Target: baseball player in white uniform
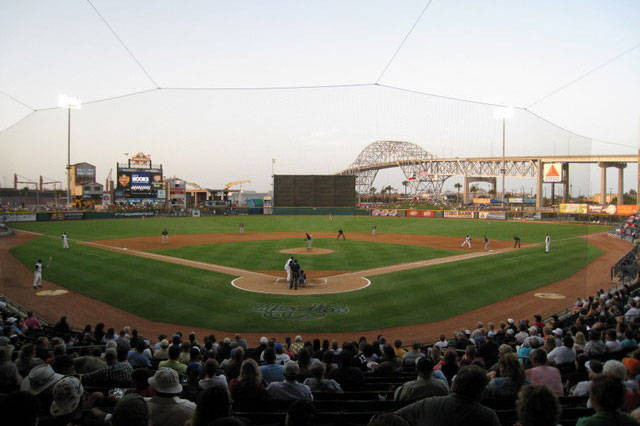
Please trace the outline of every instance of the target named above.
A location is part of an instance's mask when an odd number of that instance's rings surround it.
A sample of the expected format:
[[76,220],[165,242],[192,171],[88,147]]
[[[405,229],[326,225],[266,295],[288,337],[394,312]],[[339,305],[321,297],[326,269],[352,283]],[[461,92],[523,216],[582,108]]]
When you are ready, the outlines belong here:
[[40,260],[39,258],[34,267],[34,274],[33,287],[34,289],[43,287],[42,286],[42,270],[46,268],[48,266],[43,266],[41,258]]
[[471,239],[470,235],[467,234],[464,239],[463,244],[462,242],[461,247],[464,247],[466,245],[469,247],[467,248],[471,248]]
[[292,262],[293,258],[294,257],[290,257],[286,262],[284,266],[284,268],[286,272],[286,276],[287,282],[290,282],[291,280],[291,267],[290,263]]
[[551,239],[549,235],[550,234],[546,234],[545,239],[545,253],[549,253],[550,249],[550,245]]
[[312,243],[313,239],[311,234],[307,233],[305,233],[305,237],[304,239],[307,243],[307,251],[311,251],[312,249]]
[[62,239],[62,245],[63,249],[69,249],[68,236],[69,235],[65,232],[63,232],[61,237]]
[[371,229],[371,235],[374,236],[376,235],[377,229],[376,225],[373,225]]

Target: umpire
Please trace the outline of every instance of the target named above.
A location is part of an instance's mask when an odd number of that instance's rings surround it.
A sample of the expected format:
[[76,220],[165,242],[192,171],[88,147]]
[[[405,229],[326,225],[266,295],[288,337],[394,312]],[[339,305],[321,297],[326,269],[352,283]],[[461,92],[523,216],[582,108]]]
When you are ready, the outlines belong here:
[[301,268],[297,260],[295,258],[291,264],[291,276],[290,287],[288,288],[296,290],[298,289],[298,284],[300,272]]

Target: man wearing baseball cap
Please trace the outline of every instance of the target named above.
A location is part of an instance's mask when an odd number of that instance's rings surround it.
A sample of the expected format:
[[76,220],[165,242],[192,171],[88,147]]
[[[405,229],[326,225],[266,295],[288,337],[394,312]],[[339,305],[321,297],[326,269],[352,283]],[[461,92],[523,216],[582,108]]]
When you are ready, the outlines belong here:
[[282,400],[304,400],[313,401],[313,396],[309,387],[309,386],[299,383],[296,379],[299,373],[299,367],[296,361],[289,361],[285,364],[284,371],[284,380],[281,382],[272,382],[267,388],[267,393],[270,398]]
[[149,411],[149,416],[150,424],[157,426],[166,426],[181,425],[193,417],[196,406],[193,402],[180,398],[177,396],[182,390],[178,374],[174,369],[168,368],[159,368],[153,376],[147,380],[156,393],[156,395],[150,398],[145,398]]

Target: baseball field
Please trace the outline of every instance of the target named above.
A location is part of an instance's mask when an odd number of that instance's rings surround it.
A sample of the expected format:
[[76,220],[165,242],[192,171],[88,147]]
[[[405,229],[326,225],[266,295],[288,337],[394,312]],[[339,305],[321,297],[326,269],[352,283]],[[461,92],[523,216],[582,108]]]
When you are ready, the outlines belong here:
[[[543,311],[571,305],[575,296],[590,294],[592,287],[609,284],[600,282],[603,266],[628,248],[622,243],[602,235],[606,228],[596,225],[491,221],[484,220],[319,216],[265,216],[215,217],[160,218],[24,223],[16,226],[20,231],[9,251],[21,271],[21,282],[3,284],[5,293],[15,286],[22,302],[36,310],[55,304],[73,319],[75,303],[97,305],[77,321],[95,322],[116,312],[149,321],[208,330],[251,333],[351,333],[440,322],[485,308],[498,316],[508,314],[510,305],[499,305],[553,286],[557,298],[535,300],[525,308]],[[30,287],[28,271],[39,257],[51,266],[44,271],[45,288],[66,288],[70,293],[50,297],[38,296]],[[309,277],[308,285],[296,291],[288,288],[283,267],[292,250]],[[68,232],[72,248],[64,250],[59,239],[62,232]],[[306,252],[304,232],[313,234],[313,252]],[[546,232],[552,236],[551,253],[544,253],[544,239]],[[474,239],[472,249],[459,247],[467,233]],[[521,237],[522,248],[513,249],[513,235]],[[345,230],[346,240],[336,240],[337,229]],[[491,240],[487,251],[481,246],[484,234]],[[165,244],[159,235],[165,227],[170,235]],[[239,233],[239,222],[244,223],[245,233]],[[600,262],[597,273],[588,269]],[[377,235],[371,235],[371,226],[377,226]]]

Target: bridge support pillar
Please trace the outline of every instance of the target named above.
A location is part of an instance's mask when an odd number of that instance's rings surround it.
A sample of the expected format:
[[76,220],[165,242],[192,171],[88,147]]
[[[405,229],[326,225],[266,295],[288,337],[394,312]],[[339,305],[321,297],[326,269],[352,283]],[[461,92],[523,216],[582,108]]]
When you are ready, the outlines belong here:
[[468,203],[469,201],[469,178],[466,176],[464,176],[463,181],[463,205]]
[[624,177],[623,173],[626,166],[626,164],[620,164],[617,166],[618,170],[618,187],[617,204],[620,205],[624,204]]
[[562,174],[564,179],[563,184],[563,203],[568,203],[570,198],[569,189],[570,185],[569,184],[569,163],[562,163],[562,169],[563,173]]
[[604,206],[605,205],[607,204],[606,195],[607,197],[606,188],[606,183],[607,185],[606,179],[607,163],[599,163],[599,166],[601,170],[600,177],[600,204]]
[[538,164],[536,182],[536,209],[541,209],[543,206],[543,164],[540,158],[537,161]]

